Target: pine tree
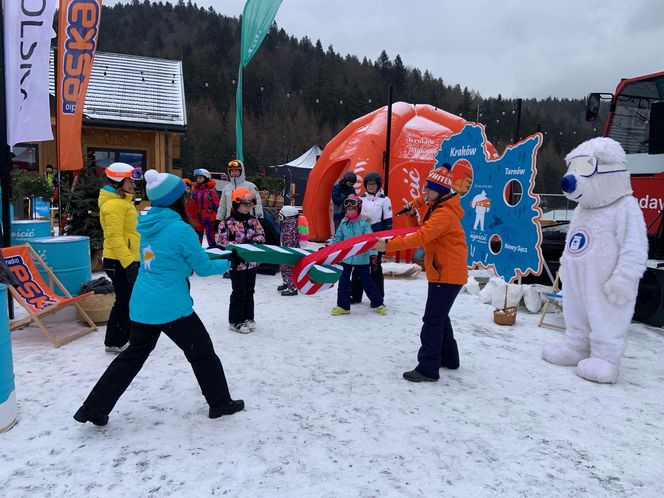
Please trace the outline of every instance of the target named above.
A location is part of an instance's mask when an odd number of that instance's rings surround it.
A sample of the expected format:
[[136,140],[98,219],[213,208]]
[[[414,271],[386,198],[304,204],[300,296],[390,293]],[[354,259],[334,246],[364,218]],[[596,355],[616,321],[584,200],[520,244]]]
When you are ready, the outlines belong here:
[[103,184],[102,180],[97,177],[94,168],[88,167],[83,169],[77,181],[73,191],[67,189],[62,191],[63,199],[63,205],[66,206],[67,224],[64,231],[68,235],[83,235],[90,237],[90,245],[92,250],[100,250],[103,246],[103,232],[100,224],[98,203],[99,191]]

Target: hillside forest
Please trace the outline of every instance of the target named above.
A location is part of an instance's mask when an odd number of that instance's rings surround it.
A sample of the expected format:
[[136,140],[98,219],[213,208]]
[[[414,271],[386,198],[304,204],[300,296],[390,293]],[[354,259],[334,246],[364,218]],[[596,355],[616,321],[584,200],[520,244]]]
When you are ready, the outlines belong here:
[[[244,156],[249,173],[258,173],[263,167],[286,162],[297,157],[314,144],[322,147],[350,122],[386,104],[389,84],[393,85],[394,101],[431,105],[485,125],[488,138],[500,152],[514,140],[516,128],[516,100],[497,97],[486,98],[459,82],[450,82],[424,68],[412,67],[397,54],[379,53],[374,60],[336,52],[332,45],[324,47],[320,41],[306,36],[299,39],[273,24],[263,43],[244,73]],[[235,152],[235,96],[240,47],[241,26],[238,18],[226,17],[189,1],[155,2],[134,0],[130,3],[103,8],[98,50],[163,58],[182,60],[188,116],[188,131],[182,142],[181,165],[186,174],[198,166],[221,172]],[[598,125],[584,122],[584,100],[574,98],[523,99],[519,138],[540,130],[545,137],[538,158],[537,192],[557,194],[564,165],[563,156],[579,143],[602,132]]]

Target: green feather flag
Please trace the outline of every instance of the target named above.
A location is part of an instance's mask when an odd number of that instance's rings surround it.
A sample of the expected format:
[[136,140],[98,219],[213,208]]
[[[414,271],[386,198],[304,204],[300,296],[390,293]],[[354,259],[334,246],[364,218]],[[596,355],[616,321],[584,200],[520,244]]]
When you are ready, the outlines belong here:
[[248,0],[245,5],[242,17],[242,27],[240,61],[236,94],[236,158],[243,161],[243,142],[242,137],[243,107],[242,100],[243,72],[265,37],[283,0]]

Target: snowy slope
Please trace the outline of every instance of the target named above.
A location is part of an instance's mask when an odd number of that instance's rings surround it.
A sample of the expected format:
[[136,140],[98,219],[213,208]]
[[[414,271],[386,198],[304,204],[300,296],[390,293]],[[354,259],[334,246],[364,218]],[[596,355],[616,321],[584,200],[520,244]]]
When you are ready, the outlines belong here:
[[378,316],[365,305],[354,306],[352,316],[329,317],[337,293],[331,291],[312,297],[281,298],[274,290],[280,278],[259,276],[257,287],[257,333],[244,336],[227,331],[226,322],[230,282],[217,277],[191,280],[197,310],[208,327],[225,368],[233,396],[245,399],[248,409],[236,415],[212,420],[184,355],[164,336],[143,369],[115,409],[106,428],[77,424],[71,417],[113,356],[103,351],[103,330],[55,350],[34,329],[13,335],[19,424],[0,437],[0,495],[5,496],[288,496],[337,497],[360,496],[661,496],[664,479],[664,338],[662,331],[633,324],[619,385],[596,385],[576,377],[573,369],[549,365],[539,358],[542,345],[561,336],[559,332],[536,328],[537,316],[520,313],[516,328],[502,328],[492,323],[492,308],[463,293],[452,311],[462,357],[460,371],[441,371],[441,380],[434,384],[411,384],[400,378],[403,371],[414,368],[426,290],[425,279],[386,281],[388,316]]

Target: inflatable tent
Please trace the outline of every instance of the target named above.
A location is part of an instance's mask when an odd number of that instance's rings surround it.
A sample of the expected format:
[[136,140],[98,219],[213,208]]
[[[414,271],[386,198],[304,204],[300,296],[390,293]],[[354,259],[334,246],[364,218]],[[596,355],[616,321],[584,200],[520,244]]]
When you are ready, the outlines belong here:
[[[374,171],[385,177],[383,158],[386,144],[387,110],[386,106],[353,121],[328,143],[310,174],[304,198],[303,210],[309,221],[310,240],[325,241],[332,235],[331,194],[334,185],[345,172],[352,171],[357,175],[358,180],[355,186],[357,193],[363,192],[363,179],[367,173]],[[467,120],[429,105],[396,102],[392,108],[392,119],[390,165],[388,184],[388,194],[395,212],[422,192],[423,183],[435,163],[435,156],[443,139],[461,131]],[[394,228],[405,228],[414,224],[414,220],[407,216],[394,218]],[[495,149],[489,144],[489,152],[492,157],[497,157]]]

